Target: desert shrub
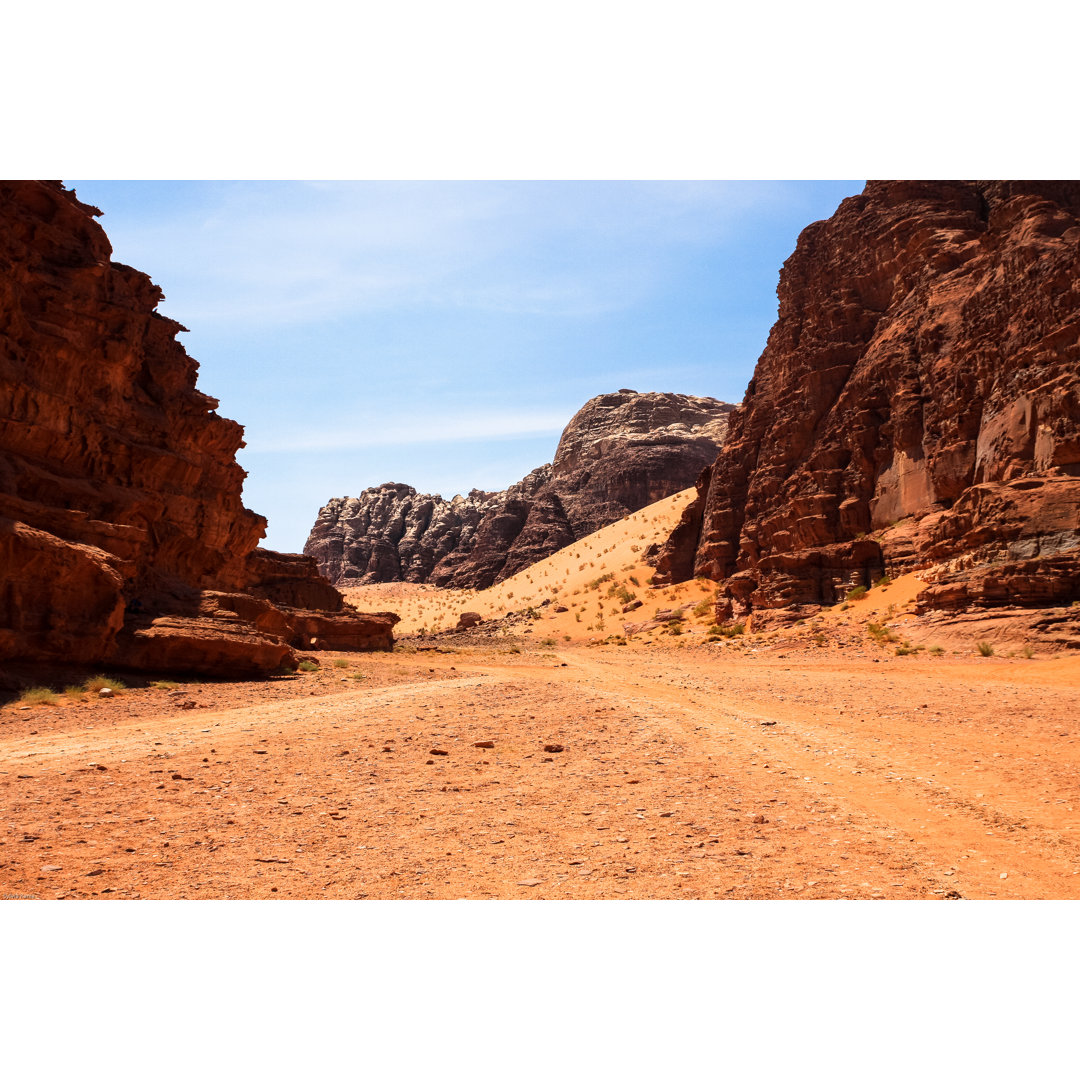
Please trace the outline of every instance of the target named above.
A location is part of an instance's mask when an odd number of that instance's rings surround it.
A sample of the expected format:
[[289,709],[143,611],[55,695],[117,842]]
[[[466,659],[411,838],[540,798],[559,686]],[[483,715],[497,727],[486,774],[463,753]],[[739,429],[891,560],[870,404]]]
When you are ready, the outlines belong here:
[[54,691],[46,687],[33,687],[25,690],[20,694],[19,700],[25,704],[31,705],[44,704],[51,705],[56,703],[58,699]]
[[548,637],[543,639],[538,643],[542,646],[549,647],[556,645],[555,639],[551,637]]
[[903,656],[916,654],[919,650],[915,647],[910,646],[907,642],[903,644],[898,645],[895,650],[895,655],[899,656]]
[[85,692],[81,686],[71,685],[64,688],[64,695],[70,699],[77,700],[81,700],[83,697]]
[[744,634],[745,627],[745,623],[732,623],[720,628],[720,633],[727,638],[732,638],[740,636]]
[[601,584],[602,584],[613,579],[614,574],[610,572],[588,582],[587,581],[585,588],[588,590],[597,590]]
[[309,660],[302,660],[298,666],[298,670],[306,672],[319,671],[319,665]]
[[1022,651],[1023,658],[1032,659],[1034,655],[1034,651],[1033,647],[1029,645],[1025,645]]
[[818,633],[813,636],[813,640],[816,645],[820,646],[824,646],[826,643],[826,635],[822,633]]
[[883,625],[876,623],[869,623],[867,627],[868,633],[880,644],[895,643],[900,640],[895,633]]
[[671,621],[668,625],[668,633],[674,636],[680,636],[683,632],[683,627],[681,621]]
[[707,635],[711,637],[717,637],[722,636],[723,632],[721,627],[717,624],[713,624],[707,628]]
[[850,602],[859,600],[867,594],[868,590],[866,586],[857,586],[846,593],[846,600]]
[[520,654],[522,650],[517,646],[513,646],[509,648],[508,652],[512,654]]
[[174,681],[168,680],[159,680],[151,682],[151,688],[172,690],[178,688],[180,684]]
[[344,669],[349,667],[349,661],[343,658],[335,658],[333,662],[333,667],[340,669]]
[[94,693],[106,688],[116,692],[126,689],[125,685],[122,681],[102,675],[97,675],[87,680],[84,684],[84,688],[88,692]]
[[979,641],[976,646],[978,652],[981,656],[988,657],[994,655],[994,647],[990,642],[984,641]]
[[697,617],[702,617],[707,615],[711,611],[712,605],[711,599],[706,598],[697,603],[692,609],[692,613]]
[[627,580],[636,587],[640,587],[640,583],[636,577],[630,576]]
[[944,654],[945,652],[944,648],[937,645],[933,645],[927,650],[930,655],[939,656]]
[[581,614],[580,612],[576,612],[574,613],[575,619],[575,621],[579,623],[581,622]]
[[363,681],[367,676],[361,673],[354,673],[349,677],[354,681]]
[[891,584],[891,578],[886,574],[875,581],[873,587],[884,587]]
[[568,635],[564,635],[564,641],[571,641],[572,639],[571,635],[567,634]]

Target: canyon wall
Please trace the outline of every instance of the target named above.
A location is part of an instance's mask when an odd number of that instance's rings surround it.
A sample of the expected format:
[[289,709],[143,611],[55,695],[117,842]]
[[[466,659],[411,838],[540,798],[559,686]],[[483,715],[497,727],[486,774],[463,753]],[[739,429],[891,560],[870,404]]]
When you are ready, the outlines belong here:
[[295,665],[294,646],[325,638],[373,648],[391,648],[393,616],[362,617],[344,611],[342,597],[319,576],[312,560],[257,549],[266,520],[241,505],[244,472],[234,459],[244,437],[241,426],[216,414],[217,401],[196,389],[197,365],[175,338],[183,326],[155,312],[163,293],[145,274],[111,260],[111,246],[94,217],[100,213],[54,181],[2,181],[0,193],[0,661],[62,662],[247,675]]
[[591,399],[571,420],[563,432],[552,463],[539,468],[503,492],[475,491],[446,500],[394,482],[365,490],[359,497],[333,499],[321,510],[305,547],[329,581],[346,586],[401,580],[461,588],[486,588],[638,509],[692,485],[722,444],[732,406],[711,398],[623,390]]
[[920,610],[1001,604],[1062,605],[1080,594],[1080,181],[896,181],[870,183],[830,218],[805,229],[779,277],[779,314],[741,406],[733,413],[725,445],[657,560],[657,584],[702,575],[723,583],[719,614],[730,618],[756,610],[835,603],[852,587],[917,568],[932,580],[919,599]]

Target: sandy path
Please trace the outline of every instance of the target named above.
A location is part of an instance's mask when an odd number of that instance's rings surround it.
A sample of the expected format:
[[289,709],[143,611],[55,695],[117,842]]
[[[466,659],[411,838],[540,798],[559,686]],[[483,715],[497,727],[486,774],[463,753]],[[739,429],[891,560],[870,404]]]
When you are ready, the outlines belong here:
[[0,738],[0,893],[32,896],[379,898],[943,897],[1065,898],[1080,895],[1080,847],[1074,803],[1080,762],[1079,662],[838,659],[836,652],[735,656],[702,649],[565,649],[556,655],[477,648],[461,654],[424,654],[425,675],[407,653],[370,662],[400,666],[403,682],[321,695],[261,700],[255,687],[246,706],[130,717],[105,726],[73,711],[32,736],[9,724]]

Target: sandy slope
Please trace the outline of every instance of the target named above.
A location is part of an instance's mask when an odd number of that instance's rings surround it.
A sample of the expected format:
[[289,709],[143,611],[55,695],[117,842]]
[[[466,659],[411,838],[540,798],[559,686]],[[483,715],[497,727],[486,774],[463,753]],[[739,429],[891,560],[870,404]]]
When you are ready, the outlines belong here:
[[[693,489],[687,489],[618,521],[486,590],[448,590],[432,586],[398,583],[342,589],[349,600],[362,610],[389,609],[403,617],[396,631],[400,635],[414,634],[423,629],[434,632],[454,627],[461,612],[478,612],[486,621],[550,601],[534,632],[561,641],[597,641],[621,632],[624,620],[641,621],[657,609],[713,596],[716,587],[710,582],[691,582],[658,591],[646,588],[654,570],[643,559],[648,546],[669,533],[693,495]],[[615,594],[620,587],[644,604],[637,612],[622,615],[627,600]],[[568,608],[563,614],[553,611],[558,605]]]

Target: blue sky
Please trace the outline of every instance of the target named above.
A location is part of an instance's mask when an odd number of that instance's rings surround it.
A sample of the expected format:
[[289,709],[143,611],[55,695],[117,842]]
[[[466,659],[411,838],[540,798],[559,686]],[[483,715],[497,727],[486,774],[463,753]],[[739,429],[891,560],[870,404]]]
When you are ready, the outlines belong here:
[[266,547],[298,552],[319,509],[328,499],[393,479],[448,496],[475,487],[500,489],[552,458],[561,428],[589,397],[623,387],[702,394],[738,403],[775,318],[777,275],[803,227],[832,213],[842,198],[862,190],[863,182],[650,181],[264,182],[68,181],[82,199],[99,207],[117,259],[148,273],[167,295],[159,309],[190,328],[180,339],[201,366],[199,388],[221,401],[220,412],[246,426],[245,504],[269,518]]

